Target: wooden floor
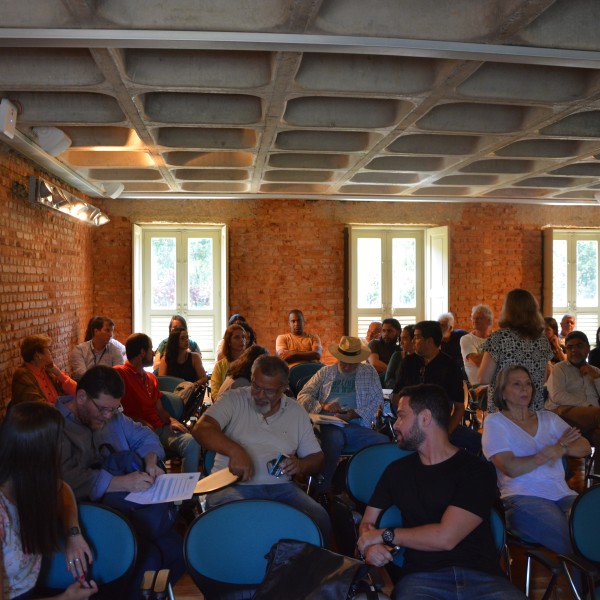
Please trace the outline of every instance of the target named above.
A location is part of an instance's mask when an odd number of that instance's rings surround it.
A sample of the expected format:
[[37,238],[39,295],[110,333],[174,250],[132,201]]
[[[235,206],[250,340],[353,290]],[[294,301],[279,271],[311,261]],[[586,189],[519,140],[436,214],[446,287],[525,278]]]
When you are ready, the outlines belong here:
[[[525,587],[525,568],[526,564],[524,550],[512,544],[509,548],[511,556],[511,571],[513,583],[520,589],[524,591]],[[194,584],[189,575],[185,574],[176,585],[174,589],[176,600],[193,600],[204,599],[203,595]],[[530,599],[540,600],[546,590],[549,577],[547,572],[543,568],[533,565]],[[570,464],[573,475],[569,482],[570,487],[578,492],[582,492],[585,488],[583,460],[577,459],[571,459]],[[571,600],[573,597],[564,578],[560,578],[552,600]],[[389,580],[384,590],[388,595],[391,590]]]

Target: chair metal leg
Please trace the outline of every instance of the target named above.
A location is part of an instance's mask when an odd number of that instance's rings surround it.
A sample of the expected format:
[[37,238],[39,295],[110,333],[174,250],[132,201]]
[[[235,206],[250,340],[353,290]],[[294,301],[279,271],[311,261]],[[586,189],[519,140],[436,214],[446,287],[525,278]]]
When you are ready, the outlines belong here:
[[530,595],[531,572],[531,556],[527,555],[526,567],[525,582],[525,594],[529,599]]

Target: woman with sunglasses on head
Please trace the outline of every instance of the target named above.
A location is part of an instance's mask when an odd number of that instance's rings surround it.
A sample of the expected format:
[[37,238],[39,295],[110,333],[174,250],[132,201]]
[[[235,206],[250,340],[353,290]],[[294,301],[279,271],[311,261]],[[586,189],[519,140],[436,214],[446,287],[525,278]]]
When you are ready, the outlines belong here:
[[94,581],[85,581],[87,566],[93,560],[90,548],[80,533],[76,502],[71,488],[62,481],[60,471],[60,453],[63,419],[60,413],[48,404],[40,402],[24,402],[10,408],[0,429],[0,539],[2,554],[0,565],[0,577],[3,600],[27,600],[38,597],[34,589],[40,570],[42,556],[51,554],[59,549],[60,525],[65,535],[66,568],[72,575],[75,582],[55,598],[63,600],[84,600],[99,591]]

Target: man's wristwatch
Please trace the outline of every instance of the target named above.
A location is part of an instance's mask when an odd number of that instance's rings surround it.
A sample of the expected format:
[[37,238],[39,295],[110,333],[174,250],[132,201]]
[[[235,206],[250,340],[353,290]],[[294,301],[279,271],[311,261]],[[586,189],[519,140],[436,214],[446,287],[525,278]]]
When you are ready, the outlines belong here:
[[69,536],[73,537],[81,534],[79,527],[75,526],[74,526],[69,529]]
[[395,536],[394,529],[392,528],[388,528],[383,531],[382,536],[382,540],[384,544],[388,545],[393,546],[393,541]]

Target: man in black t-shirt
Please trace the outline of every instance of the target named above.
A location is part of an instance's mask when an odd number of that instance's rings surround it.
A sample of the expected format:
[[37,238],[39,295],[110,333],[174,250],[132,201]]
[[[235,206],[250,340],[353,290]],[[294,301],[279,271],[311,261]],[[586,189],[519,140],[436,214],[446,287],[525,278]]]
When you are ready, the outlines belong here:
[[[458,588],[462,598],[479,598],[487,600],[522,600],[526,598],[501,574],[490,525],[490,515],[497,491],[493,472],[480,460],[453,446],[448,439],[451,404],[444,390],[436,385],[425,384],[406,388],[400,394],[397,420],[394,425],[400,448],[417,451],[391,464],[382,475],[365,511],[359,530],[358,548],[368,564],[380,567],[394,560],[390,550],[397,546],[406,548],[402,575],[393,592],[392,600],[425,598],[458,599]],[[380,514],[394,504],[402,513],[403,527],[379,529],[375,525]]]
[[400,390],[407,386],[427,383],[439,385],[445,390],[453,406],[453,411],[450,419],[449,430],[451,444],[467,449],[471,453],[477,455],[481,454],[481,435],[477,432],[469,429],[460,423],[464,414],[464,399],[463,376],[461,371],[452,358],[441,351],[442,330],[438,321],[421,321],[415,325],[413,341],[414,353],[409,355],[402,361],[396,382],[393,390],[392,405],[396,407]]

